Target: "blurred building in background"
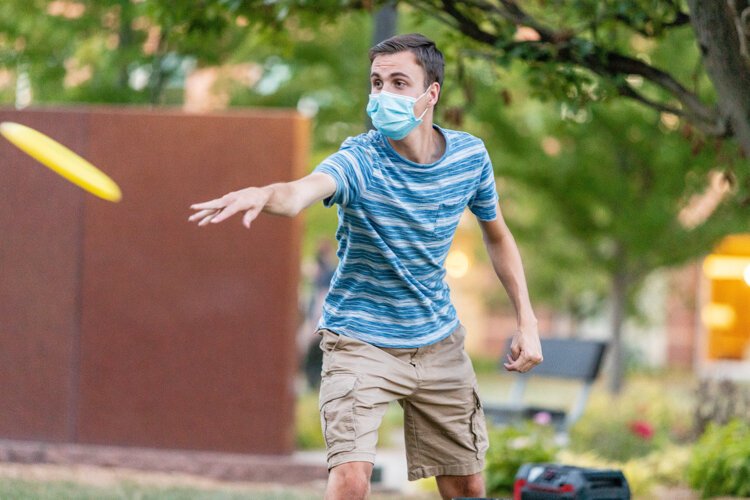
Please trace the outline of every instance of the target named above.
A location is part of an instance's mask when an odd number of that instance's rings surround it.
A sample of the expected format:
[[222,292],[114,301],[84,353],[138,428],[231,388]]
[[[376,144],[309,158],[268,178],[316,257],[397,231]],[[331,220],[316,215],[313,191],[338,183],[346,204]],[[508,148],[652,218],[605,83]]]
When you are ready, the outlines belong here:
[[701,279],[699,308],[701,339],[696,350],[701,374],[738,379],[750,379],[750,234],[728,236],[716,247],[715,251],[703,261]]

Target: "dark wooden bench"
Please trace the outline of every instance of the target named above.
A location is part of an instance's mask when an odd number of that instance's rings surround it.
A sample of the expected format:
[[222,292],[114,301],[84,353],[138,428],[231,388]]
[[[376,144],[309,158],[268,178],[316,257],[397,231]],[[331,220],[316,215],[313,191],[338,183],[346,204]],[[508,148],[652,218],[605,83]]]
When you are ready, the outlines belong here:
[[[607,344],[605,341],[573,339],[547,338],[541,340],[544,361],[527,373],[512,373],[514,380],[507,402],[500,404],[484,404],[484,410],[488,421],[494,424],[506,425],[512,423],[534,418],[538,413],[545,412],[550,415],[552,424],[560,434],[566,435],[570,428],[582,415],[592,386],[599,373]],[[528,405],[524,403],[524,395],[528,381],[533,377],[579,380],[582,384],[576,399],[568,409],[552,408],[539,405]],[[504,353],[499,365],[500,371],[508,373],[502,365],[506,358]],[[510,340],[506,346],[505,353],[510,352]]]

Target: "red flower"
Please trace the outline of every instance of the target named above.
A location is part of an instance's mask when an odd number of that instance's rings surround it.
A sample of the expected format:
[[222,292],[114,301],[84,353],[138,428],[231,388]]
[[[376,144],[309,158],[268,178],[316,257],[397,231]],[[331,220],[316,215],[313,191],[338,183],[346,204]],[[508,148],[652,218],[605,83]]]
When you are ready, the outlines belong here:
[[645,421],[641,420],[636,420],[629,423],[629,428],[632,433],[646,440],[650,440],[654,435],[654,430],[653,426],[649,423]]

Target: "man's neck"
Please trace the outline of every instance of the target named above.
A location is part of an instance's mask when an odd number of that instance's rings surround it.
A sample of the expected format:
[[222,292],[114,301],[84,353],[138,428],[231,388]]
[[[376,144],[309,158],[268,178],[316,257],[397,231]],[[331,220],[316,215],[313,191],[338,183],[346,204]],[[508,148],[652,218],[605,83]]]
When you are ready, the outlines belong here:
[[446,147],[445,140],[441,133],[432,127],[432,120],[425,120],[421,124],[404,139],[397,141],[392,139],[388,139],[392,147],[403,157],[413,162],[420,164],[430,164],[439,160],[443,155]]

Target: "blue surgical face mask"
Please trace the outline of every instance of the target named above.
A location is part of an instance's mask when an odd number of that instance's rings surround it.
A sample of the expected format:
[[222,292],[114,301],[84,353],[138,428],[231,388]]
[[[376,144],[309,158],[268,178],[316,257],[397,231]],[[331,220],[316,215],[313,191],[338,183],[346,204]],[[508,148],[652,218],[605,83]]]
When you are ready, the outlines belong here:
[[395,140],[400,140],[407,136],[412,130],[422,123],[422,119],[428,108],[417,118],[414,114],[413,108],[416,102],[429,92],[427,90],[417,98],[382,91],[376,94],[370,94],[367,108],[367,112],[372,121],[374,127],[385,136]]

